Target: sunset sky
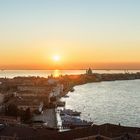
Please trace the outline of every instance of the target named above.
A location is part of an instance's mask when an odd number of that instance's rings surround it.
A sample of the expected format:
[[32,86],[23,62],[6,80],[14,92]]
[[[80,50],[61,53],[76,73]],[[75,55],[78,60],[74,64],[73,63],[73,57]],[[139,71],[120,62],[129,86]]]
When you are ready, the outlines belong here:
[[89,67],[97,69],[140,69],[140,0],[0,0],[0,69],[11,69],[83,69]]

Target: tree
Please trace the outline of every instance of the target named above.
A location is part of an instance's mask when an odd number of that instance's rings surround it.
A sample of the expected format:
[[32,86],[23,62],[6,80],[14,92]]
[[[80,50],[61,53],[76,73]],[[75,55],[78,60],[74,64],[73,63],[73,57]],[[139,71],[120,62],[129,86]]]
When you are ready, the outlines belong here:
[[9,104],[5,109],[5,115],[10,116],[12,116],[17,117],[18,113],[18,109],[16,105],[14,104]]
[[25,123],[26,122],[30,121],[32,116],[31,113],[30,108],[28,108],[25,110],[24,119]]

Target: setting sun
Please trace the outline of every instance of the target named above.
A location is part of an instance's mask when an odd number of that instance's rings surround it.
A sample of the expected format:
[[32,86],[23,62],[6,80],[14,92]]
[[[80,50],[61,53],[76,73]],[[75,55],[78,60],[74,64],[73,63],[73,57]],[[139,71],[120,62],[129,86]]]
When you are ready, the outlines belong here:
[[60,61],[60,56],[58,55],[54,55],[53,57],[53,61],[58,62],[56,61]]

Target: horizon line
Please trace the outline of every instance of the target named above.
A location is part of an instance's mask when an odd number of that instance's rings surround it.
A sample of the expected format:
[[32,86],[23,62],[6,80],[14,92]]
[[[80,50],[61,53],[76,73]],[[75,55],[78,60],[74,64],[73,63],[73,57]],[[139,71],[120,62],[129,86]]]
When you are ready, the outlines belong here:
[[98,69],[94,68],[96,69],[89,67],[87,69],[86,68],[84,69],[85,68],[81,69],[29,69],[31,68],[27,69],[3,69],[2,67],[1,71],[10,70],[87,70],[89,68],[91,68],[93,70],[140,70],[140,68],[137,69],[137,68],[132,69],[134,68],[130,69],[125,68],[127,69],[119,69],[121,68],[115,69],[108,69],[110,68],[104,69]]

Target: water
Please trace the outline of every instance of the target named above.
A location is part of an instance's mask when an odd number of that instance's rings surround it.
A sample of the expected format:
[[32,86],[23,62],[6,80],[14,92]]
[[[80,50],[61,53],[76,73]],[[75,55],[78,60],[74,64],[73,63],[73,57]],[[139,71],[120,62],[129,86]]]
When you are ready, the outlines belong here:
[[94,121],[95,124],[101,124],[108,123],[119,124],[123,125],[128,126],[140,127],[140,80],[132,80],[128,81],[119,81],[107,82],[95,83],[87,84],[75,87],[75,92],[71,93],[68,94],[69,98],[62,99],[66,101],[66,108],[69,108],[78,111],[82,112],[81,117],[83,119],[90,121],[90,120]]
[[[68,74],[68,75],[73,74],[84,74],[85,72],[85,70],[0,70],[0,77],[4,77],[11,78],[19,76],[34,76],[47,77],[52,74],[55,76]],[[94,73],[124,73],[124,70],[93,70]],[[140,72],[140,70],[129,70],[130,73],[133,73]]]
[[55,76],[57,76],[63,74],[63,75],[68,74],[80,74],[85,73],[85,71],[79,70],[1,70],[0,73],[0,77],[4,77],[11,78],[19,76],[34,76],[47,77],[52,74]]

